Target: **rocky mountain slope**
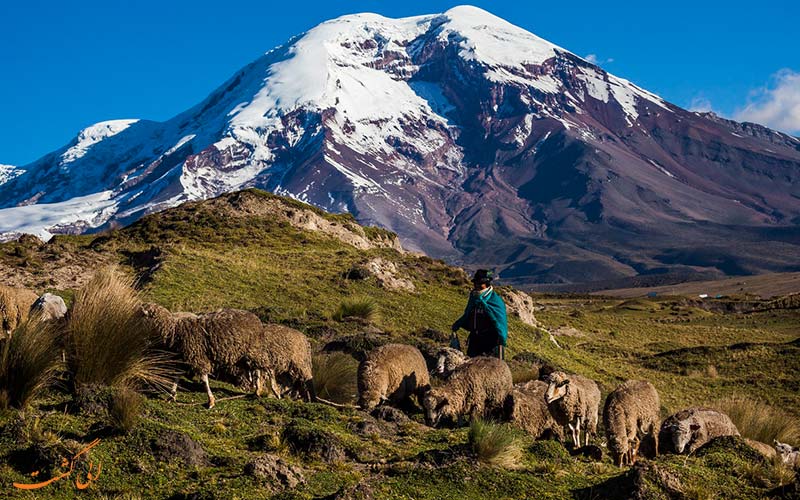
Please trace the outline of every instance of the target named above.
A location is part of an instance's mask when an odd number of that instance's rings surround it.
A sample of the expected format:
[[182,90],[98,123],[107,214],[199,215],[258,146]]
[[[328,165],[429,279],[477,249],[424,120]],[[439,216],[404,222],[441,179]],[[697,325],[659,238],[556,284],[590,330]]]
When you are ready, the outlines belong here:
[[330,20],[272,50],[241,70],[197,106],[163,123],[140,120],[114,120],[89,126],[71,144],[23,167],[0,171],[0,232],[10,237],[25,231],[42,235],[96,231],[133,222],[147,213],[246,187],[258,187],[298,199],[333,212],[350,212],[360,221],[397,231],[406,247],[463,264],[496,266],[509,281],[563,283],[600,281],[650,274],[690,278],[800,270],[800,140],[766,128],[683,110],[575,55],[477,8],[458,6],[442,14],[398,19],[363,13]]

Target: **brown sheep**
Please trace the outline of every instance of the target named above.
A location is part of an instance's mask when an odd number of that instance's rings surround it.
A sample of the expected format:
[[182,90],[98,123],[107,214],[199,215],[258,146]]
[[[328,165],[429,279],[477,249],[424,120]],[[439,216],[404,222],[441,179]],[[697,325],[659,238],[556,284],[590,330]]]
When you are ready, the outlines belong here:
[[598,386],[594,381],[582,376],[574,374],[568,374],[558,371],[550,374],[549,379],[549,384],[545,399],[557,421],[560,425],[569,427],[575,448],[581,448],[580,434],[582,425],[585,430],[585,445],[589,444],[590,437],[596,434],[601,394]]
[[563,430],[553,416],[545,400],[548,384],[537,379],[526,383],[514,385],[511,395],[507,399],[506,413],[510,422],[537,439],[541,438],[549,433],[557,437],[559,441],[563,441]]
[[0,285],[0,330],[6,335],[10,335],[13,330],[21,323],[25,321],[28,317],[31,307],[38,298],[35,292],[22,288],[16,288]]
[[505,361],[492,357],[476,357],[457,367],[441,386],[433,388],[425,394],[423,401],[428,425],[435,426],[444,418],[456,421],[460,424],[463,417],[475,418],[493,414],[502,414],[507,399],[513,388],[511,371]]
[[777,456],[777,452],[776,448],[765,443],[747,438],[745,438],[746,444],[769,460],[773,459]]
[[656,455],[658,454],[657,435],[660,424],[660,399],[658,393],[653,385],[646,381],[628,380],[611,392],[606,399],[603,416],[609,452],[617,466],[632,465],[636,460],[639,446],[641,442],[641,436],[648,436],[653,439]]
[[[259,376],[263,373],[271,373],[272,357],[262,346],[263,334],[263,326],[257,316],[246,311],[231,309],[225,309],[201,315],[186,313],[170,313],[167,309],[155,304],[144,304],[142,313],[158,334],[165,347],[177,353],[195,374],[200,376],[204,384],[208,397],[208,408],[214,408],[215,399],[209,385],[209,374],[218,372],[251,371]],[[256,381],[256,393],[261,395],[262,389],[261,379]],[[177,383],[174,383],[172,393],[174,399],[176,395]]]
[[678,454],[687,453],[692,453],[712,439],[717,437],[730,435],[739,436],[739,431],[727,415],[716,410],[705,408],[691,408],[675,413],[663,421],[659,435],[662,444],[671,443]]
[[368,411],[387,400],[397,403],[405,402],[413,393],[420,399],[425,391],[430,387],[430,378],[425,360],[420,351],[416,347],[402,344],[388,344],[374,348],[368,352],[365,358],[359,365],[357,378],[359,397],[358,405]]
[[316,400],[313,383],[312,354],[312,347],[310,341],[302,332],[285,326],[274,324],[268,324],[263,327],[261,347],[270,354],[270,371],[266,374],[267,381],[278,398],[286,394],[299,395],[309,401]]

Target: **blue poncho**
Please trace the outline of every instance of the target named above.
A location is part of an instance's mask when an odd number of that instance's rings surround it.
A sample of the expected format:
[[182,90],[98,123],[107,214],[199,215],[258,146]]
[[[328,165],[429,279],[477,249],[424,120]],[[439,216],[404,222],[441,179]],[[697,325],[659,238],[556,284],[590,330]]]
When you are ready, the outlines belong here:
[[505,346],[507,342],[508,331],[507,322],[506,307],[501,297],[491,287],[479,293],[471,293],[470,297],[463,315],[454,323],[454,327],[461,328],[467,324],[469,314],[470,314],[477,303],[482,303],[489,317],[494,325],[496,332],[500,340],[501,345]]

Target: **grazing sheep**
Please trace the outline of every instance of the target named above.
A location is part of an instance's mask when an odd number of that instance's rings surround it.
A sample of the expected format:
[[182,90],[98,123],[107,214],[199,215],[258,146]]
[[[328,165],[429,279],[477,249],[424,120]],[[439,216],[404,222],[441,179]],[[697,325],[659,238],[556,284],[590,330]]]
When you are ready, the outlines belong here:
[[413,346],[402,344],[387,344],[375,348],[368,352],[358,368],[357,381],[359,396],[358,405],[368,411],[387,400],[397,403],[405,402],[412,394],[416,394],[419,399],[430,386],[430,380],[426,362],[419,349]]
[[739,436],[739,431],[728,416],[716,410],[705,408],[689,408],[676,413],[667,418],[662,424],[659,438],[663,444],[671,442],[674,447],[674,451],[680,454],[685,452],[690,454],[712,439],[717,437],[730,435]]
[[[142,313],[160,337],[165,347],[178,353],[194,373],[200,376],[205,386],[208,397],[208,408],[214,408],[215,399],[209,385],[209,374],[217,372],[232,372],[236,370],[252,371],[258,376],[264,373],[271,373],[272,361],[270,354],[262,347],[264,327],[258,317],[249,312],[232,309],[225,309],[201,315],[186,313],[170,313],[167,309],[155,304],[144,304]],[[261,379],[256,380],[256,393],[261,395],[262,389]],[[176,397],[177,383],[172,388],[172,397]]]
[[525,431],[536,439],[542,438],[549,433],[557,437],[559,441],[563,441],[563,429],[554,418],[545,400],[548,384],[537,379],[526,383],[514,385],[511,393],[506,402],[506,415],[511,423]]
[[655,454],[658,455],[657,435],[660,424],[660,399],[655,387],[647,381],[628,380],[622,384],[609,394],[605,403],[603,417],[606,434],[608,441],[608,448],[613,460],[618,466],[631,465],[636,461],[639,446],[641,442],[641,436],[650,436],[655,444]]
[[270,370],[266,375],[270,386],[277,397],[287,394],[299,395],[308,401],[314,401],[316,398],[313,385],[312,350],[310,341],[302,332],[285,326],[274,324],[268,324],[263,327],[261,346],[270,356]]
[[582,425],[585,430],[585,445],[588,445],[590,437],[596,434],[601,393],[597,385],[594,381],[582,376],[574,374],[567,375],[566,373],[558,371],[550,374],[548,388],[545,399],[558,423],[563,426],[568,426],[571,432],[573,443],[576,448],[581,446],[580,435]]
[[756,451],[763,455],[767,459],[771,460],[777,456],[777,452],[775,448],[765,443],[747,438],[745,438],[746,444]]
[[0,333],[8,335],[21,323],[27,319],[31,306],[39,298],[36,294],[28,289],[20,288],[16,288],[0,285]]
[[448,376],[456,368],[467,361],[469,358],[461,351],[457,349],[449,347],[445,347],[438,351],[437,358],[436,373],[440,376]]
[[800,468],[800,450],[797,449],[788,444],[779,442],[780,441],[774,440],[776,454],[780,456],[783,464],[796,469]]
[[38,314],[40,318],[45,321],[54,321],[59,320],[65,317],[67,313],[67,307],[63,299],[59,296],[50,293],[46,293],[41,296],[30,306],[30,315]]
[[461,423],[461,418],[467,416],[473,418],[494,414],[502,414],[506,399],[512,391],[512,376],[508,365],[500,359],[491,357],[476,357],[457,367],[441,386],[432,388],[424,396],[423,403],[426,413],[426,421],[431,426],[436,426],[443,417]]

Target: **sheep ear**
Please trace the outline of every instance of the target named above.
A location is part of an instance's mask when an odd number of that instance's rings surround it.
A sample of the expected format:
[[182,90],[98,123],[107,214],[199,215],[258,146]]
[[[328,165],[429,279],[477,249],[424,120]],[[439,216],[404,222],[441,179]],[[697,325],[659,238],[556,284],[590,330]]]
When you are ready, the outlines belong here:
[[448,404],[449,402],[447,398],[444,398],[438,403],[436,409],[439,410]]
[[690,429],[693,431],[696,431],[700,429],[700,425],[696,423],[690,425]]
[[557,384],[557,387],[563,387],[569,384],[570,382],[570,380],[568,379],[562,381]]

